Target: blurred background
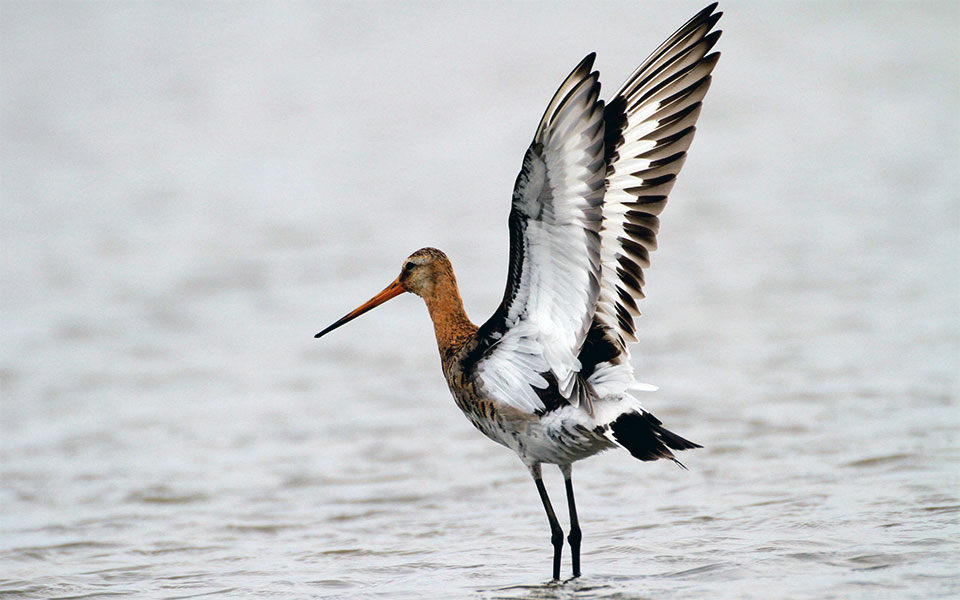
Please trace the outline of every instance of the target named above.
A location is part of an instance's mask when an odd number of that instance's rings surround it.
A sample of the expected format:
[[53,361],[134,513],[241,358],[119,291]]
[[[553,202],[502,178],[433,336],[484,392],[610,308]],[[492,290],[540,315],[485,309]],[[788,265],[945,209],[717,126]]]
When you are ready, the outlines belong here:
[[[612,452],[575,468],[584,538],[584,578],[549,588],[549,533],[534,487],[515,455],[485,439],[459,414],[445,387],[426,310],[415,296],[402,297],[318,342],[312,335],[392,281],[408,253],[425,245],[445,249],[455,265],[469,315],[481,324],[500,302],[506,273],[508,199],[524,152],[548,99],[571,68],[592,50],[608,96],[652,49],[704,5],[700,2],[449,3],[445,2],[6,2],[0,14],[0,594],[38,598],[110,595],[180,598],[206,594],[284,597],[756,597],[778,586],[793,598],[956,597],[960,502],[957,458],[960,382],[960,10],[956,2],[724,2],[719,62],[687,164],[671,197],[647,281],[634,357],[639,378],[662,388],[641,400],[673,430],[706,446],[682,457],[690,472]],[[546,478],[558,511],[565,513],[560,476],[551,469]]]

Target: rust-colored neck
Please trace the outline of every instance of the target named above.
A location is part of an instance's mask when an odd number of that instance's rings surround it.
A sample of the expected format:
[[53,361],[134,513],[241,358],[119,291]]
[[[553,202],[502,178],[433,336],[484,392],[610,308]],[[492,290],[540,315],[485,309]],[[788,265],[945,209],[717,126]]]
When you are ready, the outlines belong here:
[[467,318],[455,278],[451,272],[436,279],[430,293],[424,296],[434,327],[441,358],[445,361],[476,333],[477,327]]

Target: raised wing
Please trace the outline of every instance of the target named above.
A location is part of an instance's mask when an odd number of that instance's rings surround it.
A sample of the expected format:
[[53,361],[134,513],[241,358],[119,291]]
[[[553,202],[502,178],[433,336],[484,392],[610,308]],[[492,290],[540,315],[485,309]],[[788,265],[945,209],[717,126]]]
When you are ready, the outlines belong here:
[[721,33],[711,31],[721,16],[714,3],[689,20],[636,69],[605,109],[598,98],[599,88],[591,54],[571,73],[550,102],[527,153],[516,184],[510,216],[511,253],[507,286],[500,308],[480,329],[470,358],[481,382],[492,396],[519,409],[533,412],[551,409],[564,403],[592,410],[591,399],[649,387],[635,382],[626,343],[636,341],[633,319],[640,314],[635,300],[643,297],[643,269],[649,266],[649,253],[655,249],[660,214],[685,159],[719,53],[709,53]]
[[511,248],[508,279],[503,301],[496,312],[479,330],[474,354],[476,372],[488,392],[501,401],[530,412],[546,409],[543,390],[554,388],[572,404],[579,404],[578,374],[581,366],[577,357],[591,325],[600,291],[600,235],[605,179],[603,103],[599,99],[598,73],[591,71],[595,55],[589,55],[572,71],[549,103],[526,155],[516,182],[509,219]]
[[601,293],[590,332],[579,356],[583,366],[582,376],[588,380],[599,396],[622,393],[634,385],[633,372],[628,359],[627,343],[636,341],[634,318],[640,314],[635,300],[643,298],[643,269],[649,266],[649,253],[656,249],[659,219],[693,138],[703,99],[708,90],[719,53],[709,53],[721,35],[720,31],[711,31],[723,13],[714,13],[717,4],[712,4],[696,15],[669,38],[636,69],[605,108],[605,159],[607,166],[607,189],[603,207],[603,225],[601,235]]

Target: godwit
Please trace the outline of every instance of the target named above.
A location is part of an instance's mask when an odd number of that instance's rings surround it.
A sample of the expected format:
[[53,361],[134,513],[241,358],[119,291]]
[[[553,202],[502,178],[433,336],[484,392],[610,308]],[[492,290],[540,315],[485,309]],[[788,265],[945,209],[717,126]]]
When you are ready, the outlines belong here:
[[433,322],[445,377],[456,403],[473,425],[489,438],[515,451],[532,475],[550,523],[554,580],[559,579],[563,534],[542,481],[541,463],[558,464],[564,478],[569,512],[573,577],[580,576],[580,533],[571,476],[571,463],[618,446],[644,461],[675,458],[671,451],[701,447],[665,429],[629,392],[650,387],[635,381],[626,343],[636,341],[634,323],[650,251],[655,250],[660,214],[683,164],[719,52],[709,53],[722,33],[712,30],[722,15],[713,3],[688,21],[643,61],[606,106],[599,98],[600,87],[592,53],[582,60],[557,90],[540,121],[517,178],[509,214],[510,254],[507,285],[501,305],[479,329],[466,316],[450,261],[442,251],[425,247],[408,256],[398,277],[381,292],[315,336],[320,337],[405,291],[423,297]]

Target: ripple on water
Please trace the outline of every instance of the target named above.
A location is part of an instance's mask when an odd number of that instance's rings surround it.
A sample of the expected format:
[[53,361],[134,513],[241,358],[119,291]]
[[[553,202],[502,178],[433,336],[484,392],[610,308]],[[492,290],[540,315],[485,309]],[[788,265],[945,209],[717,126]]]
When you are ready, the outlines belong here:
[[256,534],[275,535],[289,531],[295,531],[302,528],[302,524],[265,522],[261,523],[235,524],[237,523],[223,525],[219,530],[239,534]]
[[492,600],[565,600],[569,599],[586,600],[600,599],[611,600],[617,600],[629,598],[633,600],[644,600],[645,596],[639,596],[634,593],[626,595],[617,585],[579,578],[557,582],[552,581],[540,584],[520,584],[491,588],[482,588],[478,590],[483,596]]
[[873,456],[848,462],[842,466],[852,468],[861,468],[890,465],[890,464],[913,463],[918,459],[917,454],[907,453],[897,453],[891,454]]
[[206,501],[210,499],[209,495],[201,492],[180,492],[173,490],[166,486],[151,486],[147,488],[130,492],[126,497],[126,501],[131,503],[154,504],[168,504],[172,505],[181,504],[188,504],[198,502]]
[[698,577],[707,574],[731,568],[731,565],[722,563],[710,563],[697,567],[664,573],[658,576],[665,578],[689,578]]
[[17,560],[29,559],[46,560],[61,556],[78,553],[84,553],[93,550],[107,551],[118,548],[119,544],[89,541],[82,541],[50,545],[14,548],[2,554],[5,558]]
[[161,547],[157,547],[150,549],[133,548],[127,551],[133,555],[156,556],[173,555],[175,556],[197,554],[205,554],[229,550],[228,546],[209,545],[207,546],[197,546],[178,544],[168,544]]
[[328,521],[337,522],[345,522],[361,520],[365,520],[374,517],[388,516],[393,512],[386,509],[372,509],[354,513],[341,513],[335,514],[327,518]]
[[918,510],[925,512],[932,513],[941,513],[946,514],[951,513],[960,512],[960,503],[955,505],[937,506],[930,506],[918,507],[917,511]]

